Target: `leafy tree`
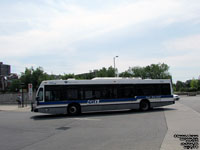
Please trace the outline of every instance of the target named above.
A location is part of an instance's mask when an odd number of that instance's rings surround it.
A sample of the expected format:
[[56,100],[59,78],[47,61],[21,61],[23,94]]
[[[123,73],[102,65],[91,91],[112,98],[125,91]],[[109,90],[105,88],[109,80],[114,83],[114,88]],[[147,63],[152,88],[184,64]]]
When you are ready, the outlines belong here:
[[114,77],[115,75],[115,71],[118,71],[116,70],[112,67],[111,66],[108,68],[103,67],[102,69],[96,70],[91,71],[88,73],[77,75],[75,75],[75,78],[78,79],[91,79],[95,77]]
[[32,66],[30,69],[26,68],[24,73],[21,73],[20,81],[25,85],[24,88],[27,88],[29,83],[32,83],[33,85],[33,89],[37,89],[42,81],[46,80],[53,79],[51,75],[50,77],[47,73],[45,73],[41,67],[39,67],[35,69]]
[[176,84],[172,83],[173,91],[177,91],[176,86]]
[[112,67],[110,66],[107,70],[104,66],[102,69],[96,71],[96,77],[115,77],[115,72],[116,70]]
[[20,81],[21,83],[22,85],[22,83],[26,85],[26,88],[28,84],[31,83],[32,83],[32,75],[33,67],[29,68],[31,69],[26,68],[24,73],[21,73]]
[[193,80],[188,80],[185,82],[185,86],[187,90],[190,88],[191,82]]
[[115,70],[111,65],[107,70],[107,76],[110,77],[115,77],[115,74],[119,73],[118,72],[118,71],[115,67]]
[[177,81],[175,87],[176,85],[176,91],[180,91],[181,92],[186,91],[186,84],[185,83],[181,81]]
[[128,72],[132,72],[133,77],[139,77],[143,79],[147,78],[147,73],[145,71],[145,67],[132,67],[134,68],[129,68],[130,71]]
[[11,92],[18,92],[20,88],[20,80],[18,79],[14,79],[13,81],[12,79],[8,90]]
[[133,77],[133,75],[131,71],[129,70],[126,71],[119,74],[120,77]]
[[66,80],[70,78],[75,78],[75,75],[73,74],[64,74],[61,78],[64,80]]
[[[104,67],[98,70],[95,70],[91,71],[88,73],[77,75],[72,74],[56,75],[48,75],[48,74],[44,72],[43,68],[39,67],[35,69],[33,67],[29,68],[26,68],[24,72],[22,72],[20,77],[19,81],[14,81],[12,86],[11,87],[12,91],[22,83],[25,85],[24,88],[27,88],[29,83],[32,83],[33,85],[33,89],[37,89],[42,81],[45,80],[63,79],[63,80],[71,78],[82,79],[91,79],[95,77],[115,77],[115,72],[117,72],[117,69],[114,69],[111,65],[108,69]],[[169,70],[169,66],[163,63],[164,64],[159,64],[161,63],[157,64],[152,64],[148,66],[144,67],[129,67],[129,69],[124,72],[120,73],[119,77],[140,77],[144,79],[148,78],[155,79],[162,78],[160,79],[171,78],[171,76],[168,71]]]
[[188,80],[185,82],[177,81],[176,84],[176,91],[185,92],[189,92],[196,91],[200,89],[200,80],[192,79],[193,80]]
[[146,73],[146,76],[152,79],[170,79],[171,77],[171,76],[168,71],[169,70],[169,66],[166,64],[162,63],[162,64],[160,63],[158,64],[151,64],[150,66],[146,66],[144,69]]
[[125,77],[141,77],[143,79],[148,79],[146,78],[155,79],[171,79],[171,76],[169,72],[168,73],[169,67],[167,64],[161,63],[163,64],[160,63],[156,64],[152,64],[145,67],[134,67],[130,68],[126,71],[120,74],[120,76]]
[[190,83],[190,90],[193,91],[197,91],[198,87],[198,80],[192,79]]
[[33,68],[32,73],[32,83],[34,88],[38,88],[40,84],[43,80],[48,80],[48,75],[45,73],[44,72],[42,68],[40,67],[38,68],[37,68],[34,70]]
[[198,90],[200,90],[200,80],[198,80]]

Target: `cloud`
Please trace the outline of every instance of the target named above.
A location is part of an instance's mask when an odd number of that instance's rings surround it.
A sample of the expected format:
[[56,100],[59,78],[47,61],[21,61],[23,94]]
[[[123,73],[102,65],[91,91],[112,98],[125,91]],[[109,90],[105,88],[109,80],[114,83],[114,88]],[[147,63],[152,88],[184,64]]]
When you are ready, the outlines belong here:
[[174,66],[177,66],[182,67],[180,66],[189,67],[193,67],[199,68],[200,66],[199,62],[200,50],[199,52],[200,47],[199,42],[200,44],[200,34],[194,34],[196,35],[191,35],[179,38],[176,38],[171,40],[165,41],[163,45],[165,50],[167,50],[170,55],[165,60]]
[[[165,18],[171,15],[178,16],[183,13],[183,8],[181,1],[167,0],[163,0],[162,2],[158,0],[146,1],[148,0],[144,0],[133,3],[122,3],[119,5],[114,5],[108,9],[102,10],[88,10],[78,5],[73,4],[69,4],[64,2],[57,4],[52,1],[46,6],[41,6],[42,9],[38,8],[39,4],[35,3],[18,3],[14,8],[15,12],[17,12],[15,17],[28,24],[32,28],[21,33],[15,32],[11,35],[6,35],[0,36],[1,50],[6,51],[1,54],[5,57],[9,52],[17,57],[28,56],[39,54],[44,54],[56,49],[58,51],[68,51],[68,49],[73,49],[72,45],[77,43],[81,40],[86,40],[92,38],[97,37],[101,35],[107,34],[112,31],[117,31],[136,24],[140,24],[157,19],[164,17]],[[57,5],[56,9],[48,6],[53,6],[53,4]],[[63,9],[58,9],[58,6]],[[11,16],[10,19],[14,19]],[[16,24],[18,22],[16,19]]]
[[164,48],[169,54],[166,58],[163,59],[163,61],[170,65],[172,69],[173,74],[175,75],[175,79],[178,80],[186,80],[194,78],[192,77],[196,78],[199,76],[200,72],[198,69],[199,67],[200,69],[200,60],[199,62],[200,50],[199,52],[200,47],[199,42],[200,44],[200,34],[196,34],[194,35],[190,35],[183,37],[172,39],[164,42],[163,46]]
[[195,53],[198,52],[200,53],[199,48],[200,50],[200,34],[196,34],[198,35],[192,35],[184,37],[178,38],[171,40],[168,41],[164,44],[168,50],[173,50],[174,52],[174,50],[179,52],[183,52],[187,51],[191,53],[192,51],[192,53],[195,52]]
[[184,37],[178,38],[171,40],[167,41],[164,45],[167,51],[171,53],[172,55],[167,57],[166,60],[169,64],[175,67],[180,67],[191,68],[195,69],[200,68],[199,58],[200,54],[200,50],[199,52],[200,47],[199,42],[200,44],[200,33],[198,36],[198,34],[196,35],[192,35]]
[[[11,24],[16,27],[20,26],[20,30],[7,28],[7,31],[12,31],[8,34],[2,34],[0,29],[0,50],[2,58],[6,57],[7,58],[19,60],[18,66],[23,66],[23,59],[28,58],[30,59],[39,57],[50,61],[40,64],[41,61],[33,60],[27,64],[40,65],[45,68],[49,72],[68,73],[69,69],[71,73],[79,73],[94,69],[98,69],[111,66],[113,63],[111,53],[105,53],[108,55],[99,57],[95,56],[90,56],[88,52],[88,57],[96,57],[96,61],[94,62],[86,60],[76,61],[73,56],[77,56],[82,50],[79,45],[85,41],[89,41],[93,39],[109,40],[112,39],[113,33],[121,33],[128,28],[134,30],[131,34],[135,34],[135,32],[141,34],[146,31],[147,26],[151,24],[148,30],[151,30],[152,25],[165,29],[166,26],[171,26],[174,24],[188,22],[197,23],[200,18],[200,0],[194,0],[190,1],[186,0],[151,0],[129,1],[123,1],[116,4],[114,0],[108,7],[105,2],[101,5],[107,6],[100,9],[98,6],[94,6],[95,9],[89,9],[78,3],[71,3],[64,1],[45,0],[42,4],[37,2],[29,2],[25,1],[12,4],[8,4],[5,8],[0,10],[0,15],[1,23],[5,24]],[[193,62],[190,64],[197,67],[199,52],[198,52],[200,40],[200,35],[197,34],[186,37],[174,38],[165,42],[162,46],[171,55],[160,58],[141,58],[130,56],[130,54],[122,55],[127,50],[122,47],[118,48],[124,50],[119,52],[121,54],[119,60],[116,61],[119,71],[124,71],[130,66],[144,66],[153,63],[163,62],[168,64],[171,66],[182,66],[187,61]],[[66,69],[66,65],[63,61],[63,66],[60,66],[59,58],[70,59],[67,63],[71,61],[70,67],[67,67],[67,71],[62,71]],[[22,30],[22,25],[26,24],[26,29]],[[97,49],[88,49],[88,51],[94,51]],[[106,39],[109,34],[110,39]]]

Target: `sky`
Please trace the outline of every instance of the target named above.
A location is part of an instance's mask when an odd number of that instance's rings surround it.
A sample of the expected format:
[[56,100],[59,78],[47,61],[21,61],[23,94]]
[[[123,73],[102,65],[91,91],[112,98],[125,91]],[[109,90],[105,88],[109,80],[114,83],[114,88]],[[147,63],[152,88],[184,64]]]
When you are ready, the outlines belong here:
[[113,66],[113,57],[120,56],[116,59],[116,66],[119,72],[123,72],[130,67],[138,66],[143,67],[151,64],[164,63],[170,66],[169,71],[173,78],[173,81],[185,81],[193,78],[197,79],[200,74],[200,0],[27,0],[0,0],[0,62],[11,65],[11,72],[19,74],[27,68],[33,67],[36,68],[40,66],[49,74],[85,73],[95,69],[100,69],[103,67]]

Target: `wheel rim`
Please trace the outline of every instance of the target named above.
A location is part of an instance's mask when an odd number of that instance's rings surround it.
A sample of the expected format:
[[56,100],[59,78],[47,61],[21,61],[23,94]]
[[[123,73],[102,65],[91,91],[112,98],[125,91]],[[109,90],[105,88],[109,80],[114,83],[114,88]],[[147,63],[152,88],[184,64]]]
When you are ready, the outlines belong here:
[[141,109],[144,110],[148,110],[149,106],[147,102],[142,102],[141,105]]
[[77,113],[77,109],[76,106],[71,106],[69,109],[70,114],[76,114]]

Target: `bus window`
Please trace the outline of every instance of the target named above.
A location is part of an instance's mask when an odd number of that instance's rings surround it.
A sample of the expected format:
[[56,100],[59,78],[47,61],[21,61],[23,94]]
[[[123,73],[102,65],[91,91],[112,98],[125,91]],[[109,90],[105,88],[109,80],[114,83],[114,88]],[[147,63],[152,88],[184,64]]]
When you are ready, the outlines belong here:
[[164,95],[171,95],[170,84],[165,84],[161,85],[161,94]]
[[86,90],[85,93],[85,99],[93,99],[93,94],[92,90]]
[[110,99],[114,98],[115,94],[114,96],[115,92],[114,94],[114,88],[112,86],[108,85],[104,87],[102,85],[101,94],[101,98]]
[[135,95],[140,96],[156,96],[161,94],[160,85],[161,84],[140,84],[136,85],[136,92],[137,94]]
[[120,85],[118,88],[118,98],[131,98],[135,96],[135,92],[134,85]]
[[51,86],[45,86],[45,101],[57,101],[61,100],[61,92],[60,88],[61,90],[60,86],[55,86],[49,85]]
[[160,85],[152,84],[147,84],[143,85],[143,89],[142,87],[144,94],[144,95],[149,96],[151,96],[160,95],[160,91],[158,87]]
[[73,90],[73,88],[69,88],[68,90],[67,88],[67,99],[72,100],[77,100],[78,98],[78,90],[74,88]]

